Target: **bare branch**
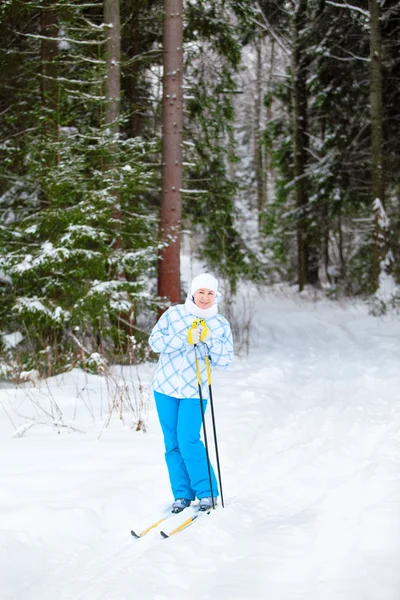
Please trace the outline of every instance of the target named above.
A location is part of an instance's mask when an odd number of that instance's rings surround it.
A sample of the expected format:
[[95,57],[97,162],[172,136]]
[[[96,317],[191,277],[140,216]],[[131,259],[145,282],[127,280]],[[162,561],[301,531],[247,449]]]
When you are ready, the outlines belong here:
[[258,0],[257,4],[259,9],[258,12],[263,20],[264,24],[260,23],[260,21],[256,19],[249,19],[256,24],[273,37],[276,42],[287,55],[290,55],[290,42],[286,40],[281,36],[277,35],[262,10],[260,5],[260,1]]
[[41,425],[55,427],[60,429],[65,427],[68,431],[72,431],[80,433],[85,433],[84,431],[70,425],[65,424],[53,421],[36,420],[30,423],[26,423],[22,426],[18,427],[12,436],[13,438],[17,438],[21,437],[30,429],[36,425]]
[[342,3],[334,2],[332,0],[328,0],[325,2],[329,5],[341,8],[347,8],[356,12],[358,12],[364,16],[368,18],[369,18],[369,11],[363,9],[359,7],[351,5],[346,2]]

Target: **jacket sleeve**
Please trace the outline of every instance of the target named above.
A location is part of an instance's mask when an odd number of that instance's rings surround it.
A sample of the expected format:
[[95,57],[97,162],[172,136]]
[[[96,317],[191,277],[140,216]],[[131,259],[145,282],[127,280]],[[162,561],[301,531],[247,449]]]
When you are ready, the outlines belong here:
[[174,333],[171,324],[171,314],[169,308],[160,318],[154,327],[149,338],[149,344],[152,350],[157,353],[170,353],[181,349],[187,342],[186,335]]
[[223,370],[228,368],[234,357],[234,349],[231,329],[229,324],[226,320],[222,336],[216,337],[213,336],[208,344],[207,344],[211,361],[211,363],[215,368]]

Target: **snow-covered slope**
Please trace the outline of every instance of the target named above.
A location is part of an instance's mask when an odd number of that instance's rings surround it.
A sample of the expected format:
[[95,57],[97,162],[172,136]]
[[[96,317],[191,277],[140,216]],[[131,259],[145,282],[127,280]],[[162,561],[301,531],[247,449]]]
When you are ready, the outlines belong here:
[[[234,600],[398,600],[400,596],[400,337],[400,323],[393,319],[375,319],[360,305],[341,306],[327,301],[317,303],[271,295],[258,297],[253,322],[253,347],[249,357],[236,358],[229,372],[215,372],[213,384],[225,505],[170,539],[162,540],[157,529],[138,541],[130,537],[130,528],[144,528],[169,505],[171,498],[163,454],[163,443],[153,404],[148,405],[147,434],[131,430],[131,417],[124,411],[125,421],[107,417],[107,386],[103,377],[87,376],[77,371],[36,386],[27,383],[23,389],[0,388],[0,564],[1,600]],[[154,364],[140,367],[141,384],[147,386],[154,370]],[[63,422],[85,432],[45,425],[62,412]],[[29,416],[36,424],[19,437],[11,437],[26,421]],[[125,370],[124,377],[132,386],[138,372]]]

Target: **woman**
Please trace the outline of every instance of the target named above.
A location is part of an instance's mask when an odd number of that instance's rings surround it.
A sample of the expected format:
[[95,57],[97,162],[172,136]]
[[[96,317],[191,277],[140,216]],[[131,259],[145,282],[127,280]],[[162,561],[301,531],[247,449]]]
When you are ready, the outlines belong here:
[[[233,345],[231,329],[227,320],[218,313],[218,304],[220,297],[218,290],[218,281],[211,274],[203,273],[194,278],[185,303],[171,307],[163,314],[153,329],[149,341],[152,350],[161,354],[153,381],[153,389],[158,415],[163,432],[166,451],[165,455],[172,490],[175,500],[172,506],[172,512],[179,512],[191,504],[196,497],[200,500],[199,509],[206,510],[216,504],[219,493],[214,472],[210,464],[212,488],[210,490],[210,480],[205,449],[200,437],[200,430],[202,423],[202,416],[196,367],[196,352],[199,361],[203,403],[206,408],[209,393],[207,379],[206,354],[210,357],[211,367],[226,369],[233,359]],[[205,325],[197,324],[196,320],[203,321]]]

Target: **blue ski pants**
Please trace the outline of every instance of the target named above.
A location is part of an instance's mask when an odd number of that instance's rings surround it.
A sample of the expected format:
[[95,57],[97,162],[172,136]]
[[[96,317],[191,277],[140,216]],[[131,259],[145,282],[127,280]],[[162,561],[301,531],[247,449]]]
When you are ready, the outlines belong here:
[[[202,417],[200,399],[178,399],[155,391],[154,395],[159,419],[164,436],[165,450],[165,455],[172,491],[175,499],[180,498],[191,500],[212,496],[218,497],[218,487],[213,469],[210,463],[212,487],[211,492],[205,447],[200,438],[200,431],[202,424]],[[203,399],[204,411],[208,402]]]

